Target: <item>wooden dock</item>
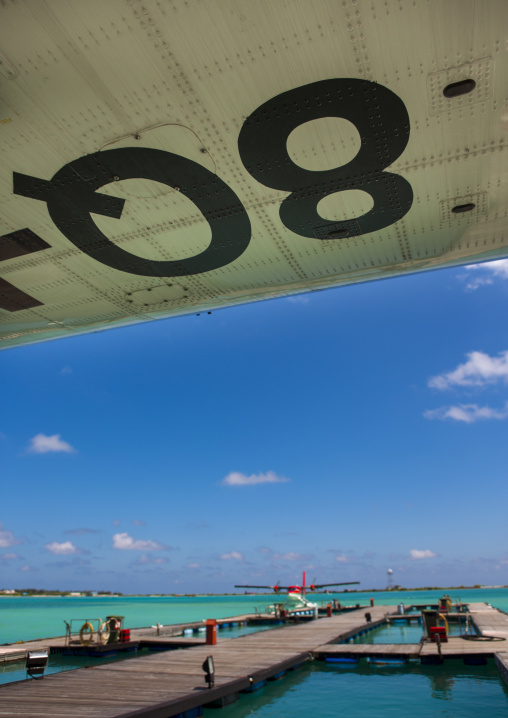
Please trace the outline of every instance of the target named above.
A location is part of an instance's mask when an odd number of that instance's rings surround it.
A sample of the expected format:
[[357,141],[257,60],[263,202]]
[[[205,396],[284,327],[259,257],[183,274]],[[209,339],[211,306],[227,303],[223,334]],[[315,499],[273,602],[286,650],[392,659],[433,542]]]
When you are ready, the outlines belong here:
[[[381,658],[406,659],[419,659],[424,662],[434,659],[462,659],[472,661],[500,655],[499,661],[508,668],[508,615],[486,604],[469,604],[469,615],[479,635],[468,638],[456,636],[450,637],[438,647],[436,643],[429,642],[414,644],[347,644],[318,646],[313,652],[314,657],[323,660],[334,658],[371,658],[376,661]],[[391,615],[388,620],[403,620],[403,615]]]
[[450,637],[447,642],[441,643],[441,654],[436,643],[412,644],[354,644],[326,645],[317,647],[312,653],[316,658],[325,659],[329,657],[368,657],[387,656],[424,659],[428,657],[442,656],[442,659],[476,657],[491,657],[508,648],[503,645],[501,649],[499,643],[495,642],[473,641],[465,640],[460,637]]
[[478,632],[483,636],[487,636],[504,637],[508,641],[508,615],[489,605],[484,603],[469,603],[468,607],[472,620]]
[[24,648],[20,648],[9,646],[5,647],[3,645],[0,649],[0,664],[4,663],[20,661],[26,658],[28,651]]
[[[369,657],[373,659],[419,659],[424,662],[437,658],[462,658],[474,661],[475,657],[495,656],[501,674],[508,676],[508,640],[486,640],[470,641],[456,636],[441,645],[441,656],[435,643],[385,645],[340,643],[351,637],[366,632],[395,616],[393,606],[377,606],[358,610],[301,624],[282,627],[228,640],[221,640],[214,646],[192,644],[185,650],[174,650],[95,667],[46,676],[43,680],[13,683],[0,686],[0,717],[13,718],[163,718],[180,715],[200,715],[200,708],[209,704],[222,705],[234,701],[240,692],[251,692],[313,658]],[[508,638],[508,616],[484,604],[471,604],[471,616],[478,630],[487,632],[484,637]],[[213,655],[215,667],[215,686],[211,690],[206,686],[202,665],[208,655]],[[164,642],[169,640],[182,641],[181,637],[150,635],[147,640]],[[366,613],[371,614],[371,622],[367,622]]]
[[[367,608],[372,617],[372,624],[366,622],[364,609],[329,618],[324,618],[300,625],[293,625],[220,642],[215,646],[195,646],[182,651],[170,651],[102,666],[46,676],[43,680],[7,684],[0,687],[0,716],[12,718],[53,717],[64,718],[132,718],[167,718],[234,695],[242,691],[250,691],[294,668],[310,658],[315,647],[331,641],[342,640],[360,631],[382,623],[389,607]],[[215,688],[207,689],[201,665],[208,655],[213,655],[215,667]]]
[[[161,648],[166,643],[170,647],[181,647],[205,644],[205,634],[197,631],[205,626],[203,621],[182,623],[130,629],[131,639],[130,644],[121,643],[101,645],[96,643],[90,644],[90,648],[102,652],[118,649],[126,649],[159,644]],[[85,648],[78,643],[67,644],[65,635],[61,636],[24,641],[14,644],[0,646],[0,663],[21,660],[26,658],[29,651],[50,650],[57,652],[67,649],[78,649]],[[250,613],[216,620],[219,627],[235,626],[245,624],[253,617]],[[266,614],[255,614],[255,618],[266,621],[272,621],[276,624],[281,622]],[[188,629],[193,630],[193,635],[188,636],[183,633]],[[219,640],[223,639],[219,632]],[[86,655],[85,649],[82,654]]]

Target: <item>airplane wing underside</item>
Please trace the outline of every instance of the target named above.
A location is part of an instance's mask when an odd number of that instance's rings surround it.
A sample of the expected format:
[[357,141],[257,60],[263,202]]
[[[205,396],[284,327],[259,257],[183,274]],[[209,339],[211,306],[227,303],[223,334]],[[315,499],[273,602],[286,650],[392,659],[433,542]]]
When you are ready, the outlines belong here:
[[0,347],[7,347],[126,324],[430,269],[498,258],[508,255],[508,17],[505,0],[387,0],[381,4],[365,0],[255,0],[86,0],[19,0],[0,7],[0,196]]

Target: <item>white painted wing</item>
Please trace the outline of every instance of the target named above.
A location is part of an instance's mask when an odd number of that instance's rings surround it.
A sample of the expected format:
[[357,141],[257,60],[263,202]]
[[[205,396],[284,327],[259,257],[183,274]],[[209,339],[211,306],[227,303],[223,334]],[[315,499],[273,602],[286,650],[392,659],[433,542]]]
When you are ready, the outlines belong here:
[[[368,1],[244,0],[86,0],[21,0],[3,3],[0,12],[0,201],[0,346],[5,347],[126,324],[373,279],[506,256],[508,243],[508,97],[508,17],[505,0],[388,0],[381,4]],[[471,92],[446,98],[442,90],[451,84]]]

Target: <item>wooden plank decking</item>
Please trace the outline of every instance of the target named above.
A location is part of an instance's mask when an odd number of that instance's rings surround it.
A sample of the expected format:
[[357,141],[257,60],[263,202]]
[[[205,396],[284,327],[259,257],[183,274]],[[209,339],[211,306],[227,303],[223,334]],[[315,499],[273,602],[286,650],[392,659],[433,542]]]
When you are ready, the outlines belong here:
[[[48,716],[59,718],[99,717],[104,718],[132,717],[165,718],[248,688],[307,660],[315,646],[346,637],[366,626],[364,609],[338,616],[253,634],[219,643],[215,646],[197,646],[181,651],[173,651],[88,669],[83,669],[47,676],[43,680],[9,684],[0,687],[0,716],[12,718],[28,718]],[[213,655],[216,673],[215,688],[210,690],[206,687],[201,666],[207,655]],[[387,607],[368,608],[374,622],[382,622],[386,613]]]
[[468,608],[474,624],[481,635],[486,636],[492,636],[503,637],[508,641],[508,615],[496,608],[484,603],[469,603]]
[[[437,644],[428,642],[423,645],[419,644],[345,644],[320,646],[313,650],[313,655],[319,658],[347,656],[370,656],[389,655],[413,658],[439,655]],[[500,644],[496,642],[469,641],[456,637],[450,637],[447,642],[441,644],[441,653],[444,658],[463,658],[469,656],[492,656],[500,652]],[[501,649],[504,649],[504,644]]]

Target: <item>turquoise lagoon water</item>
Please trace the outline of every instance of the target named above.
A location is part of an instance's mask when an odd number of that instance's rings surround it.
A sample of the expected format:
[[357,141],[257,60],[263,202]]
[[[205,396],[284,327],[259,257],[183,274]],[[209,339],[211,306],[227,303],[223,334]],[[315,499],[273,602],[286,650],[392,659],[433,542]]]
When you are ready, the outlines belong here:
[[261,610],[274,601],[272,596],[228,596],[144,597],[4,597],[0,598],[0,644],[63,635],[65,631],[64,620],[104,618],[108,615],[121,615],[125,617],[124,626],[128,628],[148,627],[159,623],[163,625],[201,621],[210,618],[223,618]]
[[[131,628],[150,626],[157,623],[166,624],[199,621],[209,618],[223,618],[262,610],[274,601],[274,595],[237,595],[233,596],[135,597],[0,597],[0,644],[64,635],[64,620],[94,618],[103,618],[107,615],[125,615],[124,627]],[[334,597],[344,605],[367,605],[372,595],[376,604],[386,605],[436,603],[443,591],[408,591],[400,592],[315,594],[315,601],[326,603]],[[508,588],[489,589],[450,591],[451,599],[473,602],[488,602],[508,613]]]

